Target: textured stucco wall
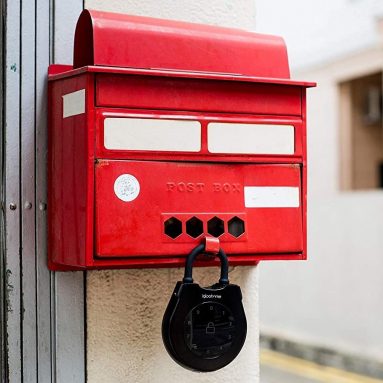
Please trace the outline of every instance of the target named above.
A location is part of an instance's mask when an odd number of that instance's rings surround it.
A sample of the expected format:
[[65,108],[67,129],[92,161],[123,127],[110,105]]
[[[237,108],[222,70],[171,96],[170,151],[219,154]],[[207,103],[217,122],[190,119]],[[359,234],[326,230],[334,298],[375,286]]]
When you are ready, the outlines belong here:
[[[140,383],[205,382],[203,383],[228,382],[258,383],[259,379],[258,336],[258,273],[255,267],[238,267],[230,272],[231,281],[240,284],[244,297],[244,303],[248,321],[248,334],[245,346],[235,361],[220,371],[206,374],[198,374],[181,368],[171,360],[164,348],[161,337],[161,326],[162,316],[176,282],[182,278],[183,269],[136,270],[125,270],[94,272],[89,272],[87,276],[87,363],[88,383],[115,383],[119,382]],[[131,0],[122,2],[118,0],[86,0],[84,5],[88,8],[104,10],[214,24],[254,30],[255,10],[255,0],[212,0],[208,2],[201,0],[186,1],[162,0]],[[195,269],[195,280],[206,286],[218,279],[218,269]]]
[[255,30],[255,0],[212,0],[208,1],[200,0],[128,0],[124,1],[118,0],[85,0],[85,8],[94,9],[148,16],[188,21],[193,22],[212,24],[223,26],[234,27],[251,30]]
[[[87,315],[88,383],[112,383],[123,382],[154,383],[191,382],[195,383],[236,382],[250,383],[258,382],[258,299],[257,268],[236,268],[230,274],[231,282],[236,283],[243,287],[244,302],[249,326],[245,345],[240,354],[230,365],[219,371],[206,374],[200,374],[186,370],[176,364],[167,353],[162,343],[161,334],[162,316],[176,282],[182,278],[182,270],[177,269],[113,271],[92,272],[88,273],[87,286]],[[218,269],[196,269],[194,279],[202,284],[207,285],[218,278]]]

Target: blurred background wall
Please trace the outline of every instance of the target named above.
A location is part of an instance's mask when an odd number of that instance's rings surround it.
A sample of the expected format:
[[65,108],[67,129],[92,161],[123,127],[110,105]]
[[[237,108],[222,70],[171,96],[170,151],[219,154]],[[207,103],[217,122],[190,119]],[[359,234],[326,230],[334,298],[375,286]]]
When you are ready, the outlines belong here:
[[335,0],[323,2],[312,0],[292,0],[285,2],[274,0],[257,0],[257,12],[256,23],[258,32],[283,35],[286,39],[293,78],[317,81],[319,87],[308,91],[308,143],[309,163],[308,262],[261,263],[260,294],[261,334],[373,359],[383,361],[383,138],[382,111],[383,29],[383,2],[371,0]]

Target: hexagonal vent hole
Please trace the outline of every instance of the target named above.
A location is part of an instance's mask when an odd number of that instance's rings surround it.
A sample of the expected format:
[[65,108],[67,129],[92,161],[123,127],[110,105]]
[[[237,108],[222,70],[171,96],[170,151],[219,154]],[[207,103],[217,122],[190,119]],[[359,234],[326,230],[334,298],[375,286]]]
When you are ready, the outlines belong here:
[[194,238],[195,238],[202,234],[203,232],[203,222],[199,219],[197,217],[193,217],[187,221],[186,224],[186,230],[187,234]]
[[228,229],[229,233],[235,237],[239,237],[241,235],[245,232],[245,224],[243,220],[237,217],[234,217],[228,221]]
[[214,217],[208,221],[207,225],[208,229],[208,233],[215,237],[218,237],[224,233],[224,224],[223,220],[217,217]]
[[179,236],[182,232],[182,222],[176,218],[172,217],[170,218],[164,222],[164,230],[165,234],[174,239],[175,238]]

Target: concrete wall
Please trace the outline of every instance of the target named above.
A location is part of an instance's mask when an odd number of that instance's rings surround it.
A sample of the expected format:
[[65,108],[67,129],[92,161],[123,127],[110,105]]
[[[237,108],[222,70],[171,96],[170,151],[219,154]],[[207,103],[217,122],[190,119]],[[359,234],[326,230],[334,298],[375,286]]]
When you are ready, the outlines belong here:
[[[166,352],[162,344],[160,329],[163,313],[176,282],[182,278],[182,269],[138,270],[89,272],[87,276],[87,357],[88,381],[94,383],[132,382],[136,383],[191,382],[234,382],[255,383],[259,381],[258,336],[258,277],[256,268],[237,268],[230,273],[231,280],[240,284],[243,291],[245,308],[248,320],[248,336],[243,350],[234,362],[220,371],[207,374],[198,374],[185,370],[173,362]],[[207,2],[201,0],[187,1],[159,0],[131,1],[85,0],[86,8],[98,9],[175,19],[254,29],[255,11],[253,0],[214,0]],[[206,286],[218,278],[217,270],[201,269],[195,272],[196,279]]]
[[[318,82],[318,88],[309,91],[308,102],[309,197],[308,227],[309,261],[305,263],[264,263],[260,265],[261,272],[260,283],[262,287],[260,297],[261,331],[320,346],[328,347],[366,357],[383,360],[383,285],[382,281],[383,259],[383,190],[340,192],[340,105],[338,84],[343,81],[381,71],[383,66],[383,53],[374,18],[380,14],[383,3],[370,1],[347,1],[338,0],[330,2],[291,1],[281,14],[273,14],[273,1],[257,0],[257,23],[264,32],[281,33],[288,36],[291,64],[306,69],[295,73],[294,77]],[[297,17],[299,4],[303,12]]]
[[170,0],[128,0],[124,1],[118,0],[85,0],[85,8],[124,13],[162,18],[181,20],[192,22],[211,24],[230,27],[239,27],[243,29],[255,30],[255,0],[211,0],[207,2],[202,0],[182,0],[178,1]]

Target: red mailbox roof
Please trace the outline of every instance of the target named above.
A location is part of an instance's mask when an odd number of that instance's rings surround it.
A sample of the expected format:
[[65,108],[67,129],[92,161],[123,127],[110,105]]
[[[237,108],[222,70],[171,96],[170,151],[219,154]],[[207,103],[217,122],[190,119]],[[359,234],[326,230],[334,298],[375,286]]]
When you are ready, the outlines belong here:
[[79,68],[85,66],[100,66],[130,68],[230,74],[266,78],[289,79],[290,75],[286,47],[282,37],[266,35],[233,29],[175,21],[89,10],[84,10],[80,16],[76,27],[74,49],[74,68]]

